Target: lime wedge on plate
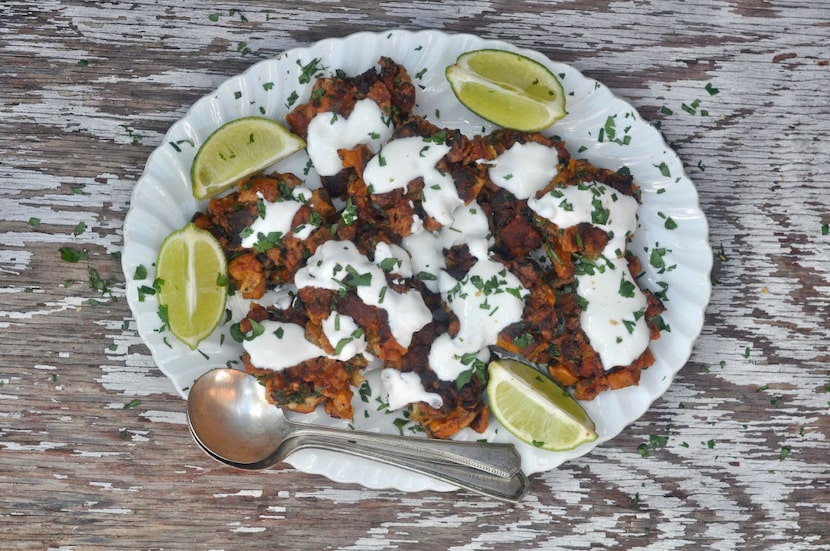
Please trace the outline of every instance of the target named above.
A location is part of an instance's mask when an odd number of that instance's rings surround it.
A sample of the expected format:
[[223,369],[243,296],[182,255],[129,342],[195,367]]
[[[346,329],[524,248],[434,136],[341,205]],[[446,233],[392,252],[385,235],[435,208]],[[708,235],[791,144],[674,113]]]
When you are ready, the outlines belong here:
[[514,360],[501,359],[490,362],[487,393],[491,410],[502,425],[521,440],[545,450],[560,451],[572,449],[584,443],[596,440],[598,436],[593,422],[579,404],[566,390],[544,374],[530,366]]
[[228,189],[241,179],[261,171],[280,160],[305,147],[305,142],[278,122],[264,117],[246,117],[228,122],[214,131],[200,147],[196,155],[191,169],[192,189],[193,195],[199,199],[205,199]]
[[446,68],[446,76],[455,95],[463,105],[486,120],[503,127],[524,131],[539,131],[547,128],[566,115],[564,91],[557,77],[545,66],[525,56],[504,50],[484,49],[464,53],[458,57],[455,64]]
[[173,334],[192,349],[212,333],[224,316],[227,293],[227,267],[225,255],[219,243],[210,232],[198,228],[191,223],[183,228],[173,232],[165,238],[159,251],[156,263],[156,276],[160,283],[159,302],[167,311],[167,322]]

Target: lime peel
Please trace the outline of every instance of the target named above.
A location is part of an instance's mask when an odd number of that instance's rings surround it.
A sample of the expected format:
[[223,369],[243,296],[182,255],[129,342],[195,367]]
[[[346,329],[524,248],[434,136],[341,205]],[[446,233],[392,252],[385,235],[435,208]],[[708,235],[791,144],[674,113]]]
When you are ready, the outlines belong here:
[[233,120],[219,127],[201,144],[195,156],[191,169],[192,193],[198,199],[205,199],[215,195],[229,188],[242,179],[262,171],[306,146],[304,140],[290,131],[277,121],[265,117],[251,116]]
[[156,276],[161,285],[158,295],[159,304],[167,310],[166,320],[173,335],[193,350],[215,330],[224,316],[227,296],[227,285],[219,283],[227,280],[227,261],[220,244],[210,232],[200,229],[191,223],[167,236],[160,247],[156,262]]
[[489,366],[489,379],[487,390],[491,411],[504,427],[522,441],[542,449],[553,451],[564,451],[598,439],[594,423],[576,400],[554,381],[532,367],[514,360],[501,359],[491,362]]
[[526,131],[537,131],[544,130],[566,115],[564,90],[558,78],[544,65],[526,56],[504,50],[484,49],[464,53],[458,57],[455,64],[447,67],[445,73],[454,94],[463,105],[486,120],[503,127]]

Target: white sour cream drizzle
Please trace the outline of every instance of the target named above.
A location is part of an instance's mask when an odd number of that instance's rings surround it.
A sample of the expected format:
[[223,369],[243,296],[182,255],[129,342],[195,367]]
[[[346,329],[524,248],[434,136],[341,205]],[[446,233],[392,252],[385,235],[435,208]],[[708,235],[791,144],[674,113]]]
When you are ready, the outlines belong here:
[[381,146],[391,138],[393,130],[388,119],[377,104],[371,99],[358,100],[348,118],[329,112],[319,113],[309,122],[307,138],[307,151],[319,176],[333,176],[342,169],[342,161],[337,153],[338,149],[350,149],[360,144],[367,144],[373,153],[377,153]]
[[[259,198],[264,202],[264,216],[258,216],[248,229],[244,230],[240,246],[251,249],[263,236],[267,236],[272,233],[277,233],[284,236],[293,230],[296,237],[300,239],[306,239],[315,228],[312,224],[304,224],[292,229],[292,221],[297,212],[304,203],[296,200],[282,200],[273,202],[262,200],[262,194],[258,193]],[[292,191],[296,197],[311,197],[311,191],[304,188],[297,188]]]
[[337,312],[332,312],[330,316],[324,320],[322,324],[323,332],[334,349],[335,354],[330,357],[338,360],[345,361],[350,359],[362,353],[366,350],[367,344],[364,332],[350,316],[344,315]]
[[335,313],[323,321],[323,330],[329,342],[335,349],[336,354],[328,354],[321,348],[306,339],[304,327],[296,324],[267,320],[262,321],[263,332],[254,338],[243,342],[243,348],[250,356],[251,363],[259,368],[278,371],[295,366],[303,362],[321,357],[326,357],[341,361],[346,361],[364,352],[366,348],[366,341],[362,332],[352,318]]
[[326,356],[325,351],[309,341],[305,337],[305,328],[299,325],[268,320],[260,322],[263,328],[263,332],[255,338],[243,342],[243,348],[250,356],[251,363],[259,368],[277,371],[292,367],[306,361],[320,357]]
[[[518,279],[501,264],[491,259],[488,250],[493,243],[486,214],[475,200],[468,205],[459,206],[452,214],[453,222],[435,232],[424,231],[404,238],[403,245],[411,257],[413,273],[433,274],[436,279],[423,279],[424,283],[432,292],[439,293],[459,320],[460,332],[454,338],[447,334],[438,337],[430,349],[429,364],[442,381],[455,381],[461,373],[472,368],[473,358],[486,362],[490,356],[488,345],[495,343],[499,332],[507,326],[520,320],[524,306],[524,298],[528,292]],[[477,260],[463,281],[459,282],[447,273],[443,250],[466,244],[470,252]],[[497,286],[487,288],[488,295],[481,289],[482,283],[496,277]]]
[[401,372],[394,369],[382,369],[381,374],[381,379],[386,395],[387,402],[390,410],[395,410],[416,402],[425,402],[435,409],[439,408],[444,404],[441,396],[435,393],[430,393],[426,391],[418,374],[413,372]]
[[[523,299],[528,293],[519,280],[501,264],[489,258],[488,249],[492,242],[486,215],[474,200],[469,205],[457,207],[453,214],[453,223],[435,232],[424,232],[406,237],[402,244],[410,253],[414,271],[436,275],[436,279],[423,281],[432,292],[439,292],[459,320],[460,331],[454,338],[445,333],[433,343],[429,356],[430,365],[440,379],[453,382],[461,373],[470,370],[474,358],[486,362],[489,358],[488,346],[496,342],[499,332],[507,326],[520,320],[524,305]],[[466,243],[470,252],[477,260],[464,279],[460,282],[447,274],[443,250]]]
[[389,266],[388,272],[406,278],[413,276],[412,263],[408,252],[400,246],[383,242],[377,242],[374,253],[374,263],[379,266]]
[[[436,275],[446,267],[443,251],[457,245],[467,244],[472,255],[478,258],[486,257],[488,248],[492,243],[487,216],[475,200],[468,205],[459,207],[453,212],[453,221],[450,225],[446,225],[436,232],[423,231],[403,238],[403,247],[408,251],[411,258],[413,272],[417,274],[422,273]],[[425,279],[424,283],[432,292],[439,292],[438,279]]]
[[[588,302],[581,315],[581,325],[589,339],[592,347],[597,351],[606,370],[616,366],[628,365],[638,358],[648,346],[650,335],[644,316],[647,300],[630,274],[624,255],[627,237],[636,230],[638,202],[634,199],[597,182],[557,188],[537,199],[531,198],[527,204],[537,213],[563,229],[584,222],[593,223],[608,233],[611,237],[593,273],[577,275],[577,293]],[[608,219],[601,223],[593,222],[595,214]]]
[[338,291],[345,287],[353,287],[356,291],[357,295],[365,304],[383,309],[387,312],[391,333],[401,346],[408,347],[414,334],[432,320],[432,314],[417,291],[399,293],[388,287],[383,270],[359,252],[351,241],[327,241],[317,248],[316,252],[307,260],[307,264],[296,273],[294,281],[297,288],[312,287]]
[[520,321],[524,307],[524,298],[529,293],[517,278],[498,262],[486,256],[480,257],[461,281],[456,280],[446,272],[440,272],[439,281],[442,297],[459,321],[459,330],[457,335],[442,334],[434,342],[429,353],[429,363],[439,378],[445,381],[455,381],[461,373],[470,369],[474,357],[483,362],[489,361],[489,345],[496,343],[499,333],[508,325]]
[[538,191],[544,188],[558,173],[558,153],[556,149],[534,142],[516,143],[496,158],[490,165],[488,169],[489,176],[493,183],[510,192],[519,199],[529,199]]
[[423,197],[423,207],[426,213],[442,224],[452,223],[452,212],[463,203],[458,195],[453,179],[448,175],[437,170],[435,166],[450,150],[449,146],[428,141],[421,137],[410,137],[394,140],[383,146],[380,150],[368,163],[363,174],[365,183],[373,193],[387,193],[400,188],[405,188],[413,180],[422,177],[424,182]]

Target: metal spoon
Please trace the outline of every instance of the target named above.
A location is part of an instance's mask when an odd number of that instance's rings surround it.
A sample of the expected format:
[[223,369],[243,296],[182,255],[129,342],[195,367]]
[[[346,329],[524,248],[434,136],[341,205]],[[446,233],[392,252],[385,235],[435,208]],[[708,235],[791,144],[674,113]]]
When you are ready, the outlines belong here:
[[267,401],[264,387],[252,376],[234,369],[221,368],[212,370],[199,378],[190,389],[187,404],[188,425],[197,443],[212,457],[226,464],[243,469],[264,469],[280,462],[296,450],[306,448],[333,450],[371,459],[428,475],[446,482],[506,501],[517,502],[527,490],[527,479],[520,469],[521,458],[512,445],[423,439],[339,429],[293,422],[287,419],[281,410]]

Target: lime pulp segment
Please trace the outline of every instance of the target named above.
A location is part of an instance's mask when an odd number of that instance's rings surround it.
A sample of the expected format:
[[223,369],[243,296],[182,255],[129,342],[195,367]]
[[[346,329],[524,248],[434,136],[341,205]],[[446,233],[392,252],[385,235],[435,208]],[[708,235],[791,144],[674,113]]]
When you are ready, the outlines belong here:
[[500,50],[485,49],[465,53],[458,57],[455,64],[446,68],[446,76],[455,95],[463,105],[483,118],[501,126],[526,131],[538,131],[547,128],[566,114],[564,92],[558,79],[547,67],[536,61],[516,53]]
[[540,448],[553,451],[564,451],[597,439],[594,423],[573,397],[548,377],[529,366],[513,360],[498,360],[491,363],[489,369],[490,378],[487,389],[491,410],[504,427],[521,440]]
[[243,178],[262,171],[280,160],[305,147],[305,142],[276,121],[263,117],[246,117],[228,122],[214,131],[200,147],[195,157],[191,170],[193,193],[196,198],[203,199],[217,194],[227,189]]
[[224,315],[227,292],[227,267],[225,257],[220,245],[209,232],[197,228],[192,223],[170,234],[163,243],[157,258],[157,277],[160,281],[159,302],[165,308],[170,329],[177,338],[193,349],[214,331]]

